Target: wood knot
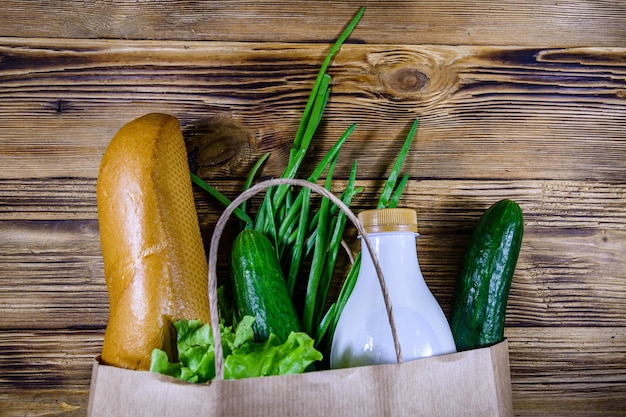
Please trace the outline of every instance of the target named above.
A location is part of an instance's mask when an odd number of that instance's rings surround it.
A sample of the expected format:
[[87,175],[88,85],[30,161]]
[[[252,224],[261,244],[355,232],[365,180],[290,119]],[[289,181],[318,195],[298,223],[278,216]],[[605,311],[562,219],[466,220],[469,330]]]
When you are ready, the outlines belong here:
[[250,149],[249,133],[243,124],[235,120],[231,116],[219,115],[188,126],[184,130],[184,135],[189,161],[190,169],[202,178],[207,178],[227,174],[236,174],[245,169],[246,162],[249,157]]
[[382,76],[382,80],[385,85],[396,93],[405,94],[412,94],[420,91],[427,87],[429,83],[429,79],[425,74],[418,70],[413,68],[398,68],[383,74]]
[[65,100],[61,99],[57,99],[50,104],[50,108],[51,108],[53,112],[57,113],[59,115],[66,112],[70,109],[71,106],[69,102]]

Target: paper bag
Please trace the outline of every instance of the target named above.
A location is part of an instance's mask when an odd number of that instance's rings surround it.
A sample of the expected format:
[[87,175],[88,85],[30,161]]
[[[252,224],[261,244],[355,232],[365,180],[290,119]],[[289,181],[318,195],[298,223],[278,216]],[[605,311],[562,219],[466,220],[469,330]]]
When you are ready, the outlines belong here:
[[[508,349],[506,341],[490,347],[407,362],[403,363],[398,341],[395,337],[397,364],[365,366],[347,369],[318,371],[295,375],[274,376],[236,380],[224,380],[220,338],[218,330],[216,284],[216,262],[217,244],[228,217],[239,204],[251,195],[272,185],[283,184],[305,186],[333,200],[355,224],[372,255],[379,277],[384,298],[386,298],[384,280],[365,233],[354,214],[335,197],[322,187],[300,180],[274,179],[252,187],[247,194],[236,198],[218,220],[211,242],[209,261],[209,285],[213,334],[215,342],[216,379],[208,384],[192,384],[150,372],[127,370],[104,365],[96,359],[93,366],[88,412],[89,417],[147,416],[190,417],[200,416],[217,417],[251,417],[255,416],[290,417],[318,416],[323,417],[444,416],[513,416]],[[388,302],[388,317],[393,332],[394,324],[392,310]]]
[[509,364],[508,345],[506,341],[492,347],[428,358],[398,364],[367,366],[347,369],[313,372],[297,375],[276,376],[238,380],[218,380],[206,385],[189,384],[169,377],[143,371],[131,371],[94,363],[88,412],[89,417],[152,416],[188,417],[192,416],[225,417],[271,416],[276,417],[332,416],[359,417],[402,416],[513,416]]

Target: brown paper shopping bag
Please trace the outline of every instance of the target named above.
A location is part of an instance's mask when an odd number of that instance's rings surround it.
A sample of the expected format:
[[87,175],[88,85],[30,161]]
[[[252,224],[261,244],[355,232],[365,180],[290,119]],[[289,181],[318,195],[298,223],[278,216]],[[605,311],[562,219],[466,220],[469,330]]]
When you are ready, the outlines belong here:
[[[217,296],[210,295],[212,323],[216,346],[216,379],[208,384],[191,384],[169,377],[148,372],[127,370],[104,365],[96,358],[93,368],[88,411],[89,417],[146,416],[243,416],[282,416],[289,417],[312,416],[366,417],[373,416],[513,416],[508,349],[506,341],[490,347],[407,362],[402,362],[399,344],[395,339],[398,364],[367,366],[348,369],[310,372],[304,374],[266,377],[237,380],[224,380],[218,325]],[[252,195],[272,185],[283,184],[308,187],[332,200],[344,211],[363,235],[365,246],[371,251],[369,242],[355,215],[334,196],[322,187],[300,180],[275,179],[259,183],[233,201],[218,221],[211,243],[209,262],[209,292],[216,294],[216,256],[219,239],[227,219],[236,206]],[[384,295],[384,278],[374,258]],[[394,325],[391,305],[387,307],[392,330]]]

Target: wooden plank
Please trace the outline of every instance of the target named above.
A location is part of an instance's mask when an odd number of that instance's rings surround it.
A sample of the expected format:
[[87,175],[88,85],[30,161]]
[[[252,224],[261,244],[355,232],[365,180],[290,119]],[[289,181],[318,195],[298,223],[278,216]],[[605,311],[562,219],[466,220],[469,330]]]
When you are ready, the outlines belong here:
[[[623,256],[626,239],[626,215],[623,209],[626,199],[626,185],[594,182],[528,181],[455,181],[423,180],[410,182],[404,194],[403,205],[417,209],[421,235],[417,242],[422,269],[431,288],[448,312],[455,278],[471,231],[481,213],[493,202],[506,197],[519,201],[525,214],[526,229],[522,251],[511,293],[507,318],[507,326],[626,326],[626,289],[623,272],[626,268],[626,261]],[[29,180],[31,191],[26,200],[27,204],[38,201],[52,210],[44,216],[23,209],[17,196],[9,219],[0,220],[0,276],[8,277],[0,288],[0,326],[6,329],[29,328],[101,328],[106,322],[108,301],[104,284],[95,209],[85,219],[69,220],[68,205],[55,212],[56,207],[45,202],[50,189],[76,189],[75,201],[93,200],[94,186],[73,187],[74,180]],[[202,193],[197,193],[198,208],[204,235],[207,242],[222,207]],[[369,181],[358,181],[368,189],[353,202],[355,212],[368,207],[380,191]],[[234,197],[240,184],[234,180],[214,184],[227,195]],[[351,228],[346,237],[356,251],[354,232]],[[5,191],[12,189],[15,181],[2,182]],[[76,211],[82,216],[84,212],[82,203],[76,205]],[[342,188],[342,182],[337,182],[337,192]]]
[[80,389],[62,389],[58,390],[52,389],[31,390],[15,392],[11,390],[10,394],[0,391],[0,405],[2,408],[4,416],[48,416],[53,415],[67,417],[83,417],[87,415],[88,399],[88,386],[81,386]]
[[103,277],[103,268],[96,220],[84,221],[57,220],[57,221],[13,222],[0,221],[0,274],[2,281],[0,292],[0,329],[83,329],[104,328],[108,315],[108,297]]
[[[524,207],[527,227],[576,228],[619,229],[624,223],[626,215],[623,209],[626,197],[626,185],[622,182],[602,181],[520,180],[498,180],[462,179],[448,180],[432,179],[417,176],[409,180],[402,197],[403,204],[417,209],[421,228],[426,227],[437,232],[456,227],[466,229],[468,220],[474,220],[487,205],[501,198],[512,198]],[[0,220],[94,220],[98,218],[95,197],[96,178],[26,178],[22,179],[0,179]],[[371,208],[372,202],[377,200],[384,181],[361,178],[367,173],[359,171],[356,185],[365,189],[354,198],[353,209]],[[194,187],[197,208],[207,227],[214,223],[224,208],[203,191]],[[227,197],[233,199],[241,192],[243,182],[236,179],[215,179],[211,177],[202,177]],[[345,188],[345,180],[338,179],[333,181],[333,191],[339,193]],[[418,169],[405,165],[403,171]]]
[[41,178],[35,179],[26,178],[10,180],[0,180],[0,220],[14,219],[19,220],[91,220],[97,218],[97,211],[95,193],[95,178],[83,178],[55,179]]
[[626,327],[604,328],[583,327],[565,328],[556,327],[536,328],[521,328],[508,328],[505,333],[510,345],[511,374],[513,383],[514,408],[517,415],[534,416],[619,416],[626,415]]
[[0,354],[0,361],[2,372],[0,379],[0,387],[6,388],[10,387],[15,391],[28,390],[56,390],[65,388],[84,389],[88,387],[91,376],[91,366],[93,360],[101,351],[104,328],[95,330],[50,330],[28,331],[3,331],[0,337],[0,342],[3,348]]
[[[280,42],[330,42],[363,4],[368,8],[352,37],[353,41],[368,43],[406,43],[475,44],[575,46],[621,46],[626,36],[625,26],[626,6],[619,0],[553,2],[544,0],[508,1],[495,3],[487,0],[471,1],[401,1],[383,2],[368,0],[314,3],[300,0],[287,2],[253,1],[168,1],[156,3],[68,1],[60,3],[7,0],[0,11],[0,36],[148,39],[222,40]],[[32,22],[47,22],[43,26]]]
[[[412,175],[425,178],[542,179],[621,181],[626,164],[624,121],[626,117],[626,48],[539,49],[487,46],[433,46],[345,45],[331,69],[335,84],[321,132],[311,153],[310,168],[352,122],[359,125],[341,155],[345,161],[360,160],[362,179],[383,177],[415,117],[422,122],[407,164]],[[102,152],[115,132],[130,119],[152,111],[167,112],[178,116],[200,172],[212,178],[242,178],[261,153],[273,151],[265,169],[268,175],[280,175],[317,68],[329,45],[176,42],[9,39],[0,39],[0,163],[3,167],[0,178],[96,177]],[[337,176],[347,177],[348,162],[338,169]]]
[[87,409],[89,386],[91,375],[91,363],[101,350],[103,330],[79,330],[9,331],[3,330],[0,334],[0,403],[2,407],[2,415],[11,416],[26,415],[33,416],[60,415],[70,417],[86,416]]

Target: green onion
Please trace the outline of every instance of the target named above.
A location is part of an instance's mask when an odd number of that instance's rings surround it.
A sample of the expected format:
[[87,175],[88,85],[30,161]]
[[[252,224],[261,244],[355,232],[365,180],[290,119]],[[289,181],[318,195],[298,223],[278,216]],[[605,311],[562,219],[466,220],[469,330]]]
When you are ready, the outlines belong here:
[[[327,350],[331,343],[337,323],[344,307],[356,283],[360,267],[361,253],[359,252],[342,286],[337,302],[332,308],[327,311],[326,315],[320,322],[317,328],[317,333],[315,339],[318,344],[324,335],[328,335],[327,340]],[[383,187],[378,203],[377,208],[396,207],[398,203],[404,187],[409,178],[408,174],[404,175],[401,181],[396,185],[397,179],[417,129],[418,123],[417,118],[413,123],[401,150]]]
[[[304,308],[302,315],[302,322],[303,330],[310,335],[314,334],[313,330],[315,329],[314,321],[317,293],[321,278],[326,255],[327,239],[327,221],[330,201],[327,197],[322,197],[320,205],[317,232],[309,276],[307,283]],[[332,179],[332,175],[336,161],[336,158],[331,164],[328,171],[328,175],[325,184],[325,188],[330,190]]]
[[409,178],[409,174],[405,174],[398,184],[397,187],[388,203],[388,207],[391,208],[395,208],[398,206],[399,200]]
[[[328,152],[312,173],[307,179],[309,182],[316,182],[334,158],[336,158],[342,146],[356,127],[356,125],[351,125],[344,133]],[[302,202],[301,193],[293,203],[279,227],[278,234],[279,244],[284,244],[288,241],[289,233],[286,233],[297,217]],[[305,190],[301,190],[302,193]]]
[[341,288],[336,302],[330,307],[325,316],[321,321],[316,332],[318,332],[315,339],[318,345],[323,339],[325,335],[329,335],[326,338],[326,349],[329,351],[334,333],[336,327],[342,311],[356,283],[360,269],[361,253],[360,251],[356,257]]
[[304,243],[306,237],[307,225],[306,225],[309,213],[309,206],[311,189],[307,188],[303,188],[302,192],[299,196],[303,202],[300,205],[300,215],[296,235],[295,242],[291,245],[292,249],[291,254],[291,261],[288,269],[287,278],[287,285],[289,294],[293,297],[295,286],[300,269]]
[[321,82],[331,61],[339,50],[341,46],[347,39],[358,23],[362,16],[365,10],[365,7],[361,7],[354,17],[349,23],[329,51],[319,70],[318,75],[305,108],[294,142],[294,148],[299,148],[305,131],[306,131],[314,101]]
[[[254,164],[249,173],[244,184],[242,191],[246,191],[250,188],[255,177],[257,173],[271,154],[269,152],[265,154]],[[245,200],[240,206],[241,210],[246,211],[247,203]],[[248,223],[247,226],[251,226],[251,223]]]
[[382,190],[377,208],[384,208],[389,206],[389,199],[394,190],[399,173],[410,147],[411,143],[416,131],[418,124],[417,118],[413,123],[400,152],[394,164],[391,172]]
[[[282,185],[267,190],[254,218],[247,214],[245,203],[233,212],[243,223],[243,227],[256,229],[269,237],[277,252],[286,277],[288,290],[293,298],[304,260],[310,259],[303,310],[301,316],[303,328],[310,335],[315,335],[316,345],[323,339],[330,343],[340,315],[355,284],[360,266],[361,253],[357,255],[340,290],[338,298],[324,314],[324,308],[328,300],[328,294],[347,219],[346,215],[323,196],[314,210],[311,204],[311,190],[305,187],[296,192],[291,186]],[[281,174],[281,178],[296,178],[323,117],[330,95],[331,78],[326,72],[333,58],[361,19],[365,9],[361,7],[330,49],[319,70],[309,96],[290,150],[287,164]],[[418,124],[416,119],[383,187],[377,207],[396,207],[409,177],[405,175],[398,181],[400,171],[409,149]],[[318,182],[326,170],[325,188],[331,190],[334,169],[341,149],[356,127],[353,123],[342,135],[306,179],[311,182]],[[349,207],[353,197],[363,189],[355,186],[357,166],[354,162],[346,187],[340,198]],[[192,173],[192,180],[222,204],[229,205],[231,201]],[[250,187],[270,154],[265,154],[254,164],[244,183],[244,191]]]
[[[324,264],[316,301],[314,308],[314,317],[315,323],[321,323],[323,310],[325,305],[336,261],[343,237],[344,230],[347,219],[347,215],[340,210],[336,217],[334,217],[334,223],[333,232],[329,240],[328,250]],[[356,178],[357,166],[356,162],[354,162],[346,189],[345,195],[342,202],[349,207],[354,193],[354,186]],[[315,339],[318,339],[317,334]]]
[[[205,182],[199,177],[195,173],[190,172],[191,178],[193,182],[207,192],[219,202],[225,206],[230,205],[231,201],[216,189]],[[252,219],[240,208],[236,208],[233,213],[242,221],[248,226],[253,224]]]

